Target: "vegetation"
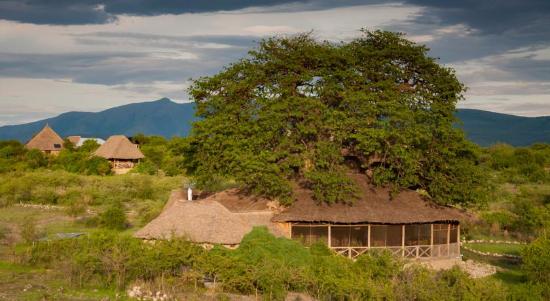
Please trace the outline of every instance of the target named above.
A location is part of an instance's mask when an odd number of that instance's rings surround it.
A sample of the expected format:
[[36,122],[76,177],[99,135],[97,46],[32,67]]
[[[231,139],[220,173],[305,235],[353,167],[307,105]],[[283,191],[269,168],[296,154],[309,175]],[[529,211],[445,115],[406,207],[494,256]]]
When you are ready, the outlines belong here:
[[523,245],[516,244],[496,243],[470,243],[464,245],[466,246],[474,250],[475,250],[487,253],[491,253],[511,255],[520,255]]
[[56,169],[60,169],[70,172],[88,175],[106,175],[111,173],[109,162],[104,158],[93,156],[93,152],[100,146],[94,141],[88,140],[81,147],[76,148],[68,141],[65,142],[65,147],[58,156],[48,156],[37,150],[27,150],[24,145],[17,141],[0,141],[0,174],[5,173],[18,171],[33,170],[41,168]]
[[[46,268],[53,266],[64,268],[71,284],[78,287],[122,287],[136,281],[152,281],[161,277],[169,284],[171,277],[188,284],[187,289],[200,289],[203,277],[219,283],[223,292],[260,295],[269,300],[283,300],[288,291],[304,292],[319,299],[347,299],[354,300],[377,299],[400,300],[435,300],[445,296],[445,300],[504,300],[513,293],[495,279],[471,279],[457,268],[435,273],[420,266],[407,267],[387,253],[377,253],[367,254],[354,261],[335,255],[322,245],[306,248],[297,242],[272,236],[265,229],[257,228],[245,237],[242,244],[235,250],[217,247],[210,252],[183,240],[160,241],[153,245],[122,235],[109,232],[98,232],[86,238],[35,244],[21,253],[21,260],[29,264]],[[534,299],[543,297],[530,294]]]
[[186,144],[186,138],[174,137],[172,139],[168,140],[160,136],[146,136],[142,134],[139,134],[131,138],[132,142],[138,144],[145,157],[138,165],[135,170],[136,172],[140,173],[153,175],[160,171],[169,176],[181,175],[185,170],[183,163],[183,149]]
[[[479,190],[484,179],[477,167],[478,149],[464,138],[462,131],[453,127],[455,106],[463,90],[452,70],[438,65],[434,59],[427,56],[427,47],[412,43],[396,33],[364,31],[364,35],[349,42],[336,44],[316,41],[308,34],[264,40],[247,58],[232,64],[217,75],[198,79],[189,90],[197,105],[197,114],[201,119],[195,122],[185,155],[187,171],[196,178],[199,185],[205,187],[211,184],[212,177],[233,179],[254,193],[276,198],[288,202],[292,201],[290,181],[299,181],[312,188],[318,200],[330,203],[354,199],[354,185],[346,175],[349,168],[366,172],[376,184],[389,184],[398,187],[423,188],[439,203],[468,203],[480,198]],[[334,194],[334,187],[338,187],[338,193]]]
[[550,290],[550,239],[547,234],[545,234],[534,241],[522,251],[523,263],[524,261],[523,267],[526,272],[528,277],[535,282],[545,284]]

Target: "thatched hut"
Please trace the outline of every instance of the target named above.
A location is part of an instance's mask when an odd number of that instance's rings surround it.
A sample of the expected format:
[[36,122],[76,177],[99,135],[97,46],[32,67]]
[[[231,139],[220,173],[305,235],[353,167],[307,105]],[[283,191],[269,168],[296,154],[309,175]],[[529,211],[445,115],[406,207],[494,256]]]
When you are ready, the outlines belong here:
[[57,155],[63,148],[64,141],[47,123],[42,130],[36,134],[25,144],[28,149],[37,149],[46,154]]
[[107,159],[111,162],[112,170],[117,174],[123,174],[129,171],[138,163],[140,159],[144,158],[143,153],[139,149],[137,145],[132,143],[128,138],[123,135],[115,135],[108,138],[108,140],[97,149],[94,154]]
[[374,187],[361,175],[352,175],[358,184],[360,198],[350,205],[339,203],[330,205],[318,202],[313,199],[312,192],[297,185],[294,189],[295,202],[291,206],[283,208],[266,199],[243,195],[236,190],[224,191],[196,201],[180,201],[169,203],[162,214],[145,227],[136,233],[137,237],[152,239],[165,238],[173,234],[187,237],[195,242],[234,245],[239,243],[243,236],[251,230],[253,226],[266,226],[273,234],[298,240],[307,245],[317,242],[322,242],[339,254],[353,258],[369,250],[388,250],[396,255],[411,258],[457,258],[460,254],[460,228],[459,221],[465,217],[458,209],[435,205],[427,201],[416,191],[408,190],[393,193],[387,188]]
[[185,237],[196,243],[207,244],[220,244],[228,246],[238,245],[244,236],[256,226],[266,226],[273,233],[279,236],[285,235],[283,229],[278,229],[276,224],[271,222],[274,212],[270,210],[265,202],[240,195],[237,190],[227,190],[202,199],[189,201],[183,191],[174,191],[161,214],[143,228],[136,232],[135,236],[144,239],[168,239],[172,237]]

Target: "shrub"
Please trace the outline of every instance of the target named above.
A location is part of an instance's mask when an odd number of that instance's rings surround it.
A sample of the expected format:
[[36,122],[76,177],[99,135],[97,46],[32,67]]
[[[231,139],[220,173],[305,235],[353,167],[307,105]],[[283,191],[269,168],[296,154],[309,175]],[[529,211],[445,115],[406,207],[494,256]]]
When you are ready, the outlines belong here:
[[524,248],[521,253],[523,262],[522,268],[531,280],[537,283],[543,283],[550,284],[550,239],[547,234],[544,234]]
[[36,223],[35,219],[29,216],[24,219],[20,226],[20,230],[21,238],[25,241],[23,242],[29,243],[33,242],[38,239],[39,235],[38,231],[36,227]]
[[122,205],[120,203],[116,203],[111,206],[99,216],[99,224],[103,227],[107,229],[116,230],[122,230],[127,228],[128,224],[125,212]]
[[111,174],[111,166],[108,160],[104,158],[95,156],[92,156],[92,157],[88,159],[84,162],[82,167],[81,172],[82,173],[89,175],[107,175]]
[[81,202],[75,201],[76,202],[72,202],[68,207],[67,205],[66,211],[67,215],[71,216],[72,217],[76,217],[81,215],[85,213],[86,211],[86,206],[85,204]]
[[100,231],[93,233],[88,237],[37,243],[26,252],[22,254],[22,259],[28,263],[41,266],[58,268],[65,267],[72,283],[80,287],[84,286],[99,285],[105,287],[115,286],[121,290],[128,283],[137,279],[150,280],[159,277],[177,276],[194,266],[195,262],[204,253],[203,249],[189,242],[176,239],[168,241],[160,241],[153,246],[140,240],[127,235],[122,235],[109,231]]

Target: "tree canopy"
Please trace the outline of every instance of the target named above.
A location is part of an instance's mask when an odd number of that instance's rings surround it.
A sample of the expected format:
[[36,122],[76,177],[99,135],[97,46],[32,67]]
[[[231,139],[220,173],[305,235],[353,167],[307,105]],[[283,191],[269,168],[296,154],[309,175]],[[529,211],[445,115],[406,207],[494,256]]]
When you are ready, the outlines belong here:
[[199,186],[209,187],[221,180],[232,180],[254,193],[288,202],[292,201],[292,184],[298,183],[312,190],[317,200],[331,203],[353,201],[356,190],[354,184],[347,175],[350,171],[365,173],[375,185],[422,189],[439,203],[466,203],[472,201],[483,179],[477,166],[477,148],[466,140],[461,130],[454,127],[456,104],[461,99],[464,87],[457,79],[453,70],[440,65],[427,54],[428,48],[409,41],[400,34],[382,31],[362,31],[361,36],[349,42],[334,43],[316,40],[309,34],[265,39],[243,59],[230,65],[214,76],[198,78],[188,91],[196,103],[199,121],[195,122],[186,149],[186,166],[188,173],[194,176]]

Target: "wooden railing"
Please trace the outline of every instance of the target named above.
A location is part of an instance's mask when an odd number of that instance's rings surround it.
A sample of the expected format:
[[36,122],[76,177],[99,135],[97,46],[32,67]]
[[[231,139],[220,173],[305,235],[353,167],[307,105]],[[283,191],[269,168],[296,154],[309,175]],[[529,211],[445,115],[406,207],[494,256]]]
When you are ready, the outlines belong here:
[[368,251],[382,251],[386,250],[396,256],[408,258],[420,258],[452,257],[456,257],[460,255],[460,248],[459,243],[449,243],[451,244],[431,245],[401,246],[385,247],[330,247],[338,254],[353,259],[354,259]]

